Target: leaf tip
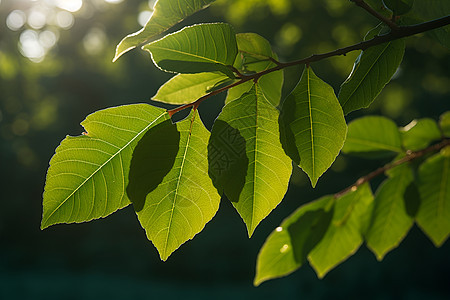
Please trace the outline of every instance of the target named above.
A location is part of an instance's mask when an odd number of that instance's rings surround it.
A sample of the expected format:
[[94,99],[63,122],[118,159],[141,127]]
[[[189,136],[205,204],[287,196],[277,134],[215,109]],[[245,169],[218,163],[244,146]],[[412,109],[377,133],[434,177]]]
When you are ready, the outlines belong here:
[[42,219],[40,227],[40,230],[43,230],[47,228],[53,224],[50,224],[46,221],[48,220]]
[[258,274],[257,274],[254,279],[253,284],[254,287],[258,287],[259,285],[265,281],[265,279],[263,278],[259,278]]
[[123,42],[128,38],[126,37],[117,45],[115,55],[112,61],[113,63],[117,61],[122,55],[131,50],[137,47],[135,46],[130,46],[124,49],[122,49]]

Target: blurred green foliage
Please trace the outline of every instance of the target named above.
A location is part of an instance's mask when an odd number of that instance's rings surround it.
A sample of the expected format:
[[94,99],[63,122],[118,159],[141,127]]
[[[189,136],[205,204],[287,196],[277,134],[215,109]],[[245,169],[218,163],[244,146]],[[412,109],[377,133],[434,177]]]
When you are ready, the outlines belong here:
[[[376,298],[381,299],[443,299],[449,296],[450,263],[448,243],[436,250],[422,234],[414,230],[400,247],[379,264],[368,251],[361,251],[347,262],[319,281],[311,270],[306,268],[285,279],[264,284],[258,289],[249,288],[253,278],[257,251],[267,236],[280,221],[301,204],[326,194],[335,192],[350,184],[357,178],[385,162],[340,157],[315,189],[310,188],[307,177],[298,170],[294,171],[290,188],[284,201],[260,226],[251,240],[247,239],[244,227],[230,205],[224,202],[214,221],[192,242],[183,246],[166,264],[161,263],[139,226],[132,210],[126,209],[107,219],[76,226],[59,226],[43,232],[39,231],[43,185],[48,162],[56,147],[66,134],[77,135],[83,131],[79,124],[85,116],[99,109],[127,103],[147,102],[170,76],[153,67],[148,54],[138,50],[132,51],[113,64],[115,46],[125,35],[140,29],[138,18],[140,11],[150,11],[153,1],[135,0],[116,1],[84,0],[80,9],[72,13],[73,25],[66,29],[53,24],[38,25],[25,23],[14,31],[7,26],[7,18],[15,9],[29,15],[35,6],[52,1],[0,0],[0,155],[2,199],[0,213],[0,299],[60,299],[61,292],[75,299],[106,295],[112,300],[127,295],[148,295],[202,299],[218,298],[287,297],[303,296],[309,299],[337,298],[342,299]],[[173,30],[198,22],[230,21],[237,32],[255,32],[268,39],[282,61],[297,59],[359,42],[379,21],[347,0],[219,0],[209,8],[183,21]],[[405,58],[393,81],[385,88],[370,108],[350,114],[349,120],[364,114],[378,114],[393,118],[400,127],[415,118],[428,117],[436,119],[449,106],[450,80],[450,51],[431,39],[429,33],[407,39]],[[357,52],[343,57],[336,57],[314,64],[314,71],[337,91],[350,72]],[[19,38],[26,29],[32,38],[46,30],[52,32],[58,40],[33,62],[25,56]],[[201,112],[212,114],[205,120],[211,125],[223,102],[223,95],[202,103]],[[286,69],[286,93],[293,88],[302,73],[299,68]],[[74,284],[79,291],[70,294]],[[121,292],[110,292],[121,285]],[[56,6],[56,12],[64,11]]]

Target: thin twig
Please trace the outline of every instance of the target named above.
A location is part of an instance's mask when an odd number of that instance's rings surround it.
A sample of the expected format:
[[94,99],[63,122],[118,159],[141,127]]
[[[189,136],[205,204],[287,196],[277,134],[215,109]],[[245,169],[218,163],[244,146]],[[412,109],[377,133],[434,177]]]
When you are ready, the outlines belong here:
[[393,30],[387,34],[383,35],[377,36],[369,40],[365,41],[329,52],[320,54],[315,54],[303,59],[285,63],[278,62],[277,66],[251,75],[244,75],[239,81],[207,94],[192,103],[167,111],[171,115],[183,109],[191,107],[200,103],[211,96],[217,95],[222,92],[251,80],[256,82],[261,76],[293,66],[300,65],[310,65],[311,63],[335,56],[345,55],[350,52],[358,50],[365,50],[371,47],[402,38],[414,35],[449,25],[450,23],[450,15],[444,17],[420,24],[407,26],[399,26],[397,30]]
[[393,22],[392,20],[385,17],[379,13],[371,7],[363,0],[350,0],[358,6],[362,8],[381,21],[391,28],[391,30],[397,30],[399,29],[398,25]]
[[359,178],[354,184],[335,194],[333,198],[339,198],[351,191],[354,191],[358,189],[358,187],[391,169],[400,165],[404,163],[409,162],[416,159],[421,157],[431,152],[439,151],[445,147],[450,145],[450,139],[445,139],[439,143],[435,144],[424,149],[423,150],[407,153],[406,156],[396,161],[387,164],[364,176]]

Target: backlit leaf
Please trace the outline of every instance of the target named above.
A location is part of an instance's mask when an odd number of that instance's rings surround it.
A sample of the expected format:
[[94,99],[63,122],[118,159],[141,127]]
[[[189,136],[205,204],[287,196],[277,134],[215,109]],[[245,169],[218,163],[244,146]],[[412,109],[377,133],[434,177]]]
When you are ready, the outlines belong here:
[[159,88],[158,92],[151,100],[172,104],[187,104],[195,101],[206,94],[217,85],[229,79],[229,77],[220,73],[215,73],[207,72],[209,73],[187,74],[180,74],[176,75]]
[[[334,161],[344,143],[347,131],[347,127],[342,110],[332,88],[315,75],[312,69],[309,67],[304,70],[301,80],[290,96],[286,100],[283,106],[283,118],[281,119],[285,130],[290,130],[290,134],[294,139],[287,139],[285,143],[295,143],[296,149],[296,153],[291,157],[308,175],[314,188],[318,179],[331,165]],[[287,148],[291,149],[294,147],[289,145],[283,145]]]
[[161,122],[170,118],[165,110],[144,104],[131,105],[116,107],[98,111],[90,115],[81,123],[87,132],[85,135],[74,137],[68,136],[62,142],[50,162],[50,166],[47,175],[43,203],[44,210],[41,228],[43,229],[53,224],[62,223],[82,222],[107,216],[117,210],[126,206],[130,203],[124,191],[127,185],[130,162],[133,150],[139,140],[147,130]]
[[408,165],[400,166],[400,170],[396,172],[394,177],[385,180],[378,189],[375,196],[373,216],[371,225],[366,235],[366,240],[368,248],[372,250],[377,257],[378,260],[382,260],[385,255],[391,250],[399,245],[408,232],[414,222],[413,217],[408,214],[405,196],[407,188],[414,178]]
[[[278,60],[277,54],[272,51],[270,43],[265,39],[259,35],[254,33],[238,33],[236,37],[239,53],[233,66],[243,73],[251,73],[260,72],[276,66],[276,65],[270,58]],[[281,98],[281,92],[284,78],[283,71],[276,71],[262,76],[258,81],[260,87],[266,98],[275,106],[279,105]],[[227,102],[234,100],[239,99],[242,94],[249,91],[252,86],[252,82],[247,82],[229,90],[226,101]]]
[[357,59],[350,75],[342,85],[338,96],[339,100],[345,115],[357,109],[368,107],[385,86],[391,79],[402,61],[405,48],[405,43],[403,39],[399,39],[394,41],[375,46],[363,51]]
[[[219,207],[220,197],[213,185],[208,175],[207,152],[207,146],[210,134],[201,121],[197,111],[193,111],[188,118],[173,125],[171,129],[166,127],[167,134],[175,130],[179,132],[179,144],[176,155],[173,159],[173,166],[157,187],[153,186],[149,189],[145,199],[141,198],[140,202],[134,204],[135,209],[142,227],[146,230],[147,237],[157,248],[162,260],[166,260],[181,244],[192,238],[204,228],[205,224],[212,219]],[[140,151],[144,152],[136,163],[145,164],[150,174],[160,172],[162,163],[151,163],[159,158],[151,158],[145,159],[146,148],[157,147],[156,142],[148,144]],[[163,160],[169,158],[167,153],[161,153],[159,159]],[[162,137],[159,143],[169,142]],[[172,144],[168,149],[174,149]]]
[[414,120],[400,131],[402,139],[403,147],[407,150],[416,151],[424,148],[428,146],[432,142],[441,138],[441,134],[439,129],[435,121],[431,119],[420,119],[418,120]]
[[316,272],[319,278],[321,278],[332,269],[352,255],[357,251],[363,242],[363,237],[368,226],[373,205],[373,196],[370,188],[368,184],[364,184],[355,191],[347,194],[336,200],[334,207],[334,211],[330,226],[321,240],[312,250],[308,256],[309,262]]
[[371,156],[378,156],[389,155],[402,152],[400,133],[395,123],[389,119],[379,116],[367,116],[355,120],[349,123],[347,138],[342,150],[344,153]]
[[424,231],[437,247],[441,246],[447,239],[450,234],[450,157],[441,154],[437,154],[427,159],[419,168],[417,184],[420,193],[421,203],[416,217],[416,221],[420,228]]
[[230,25],[222,23],[213,23],[211,24],[200,24],[186,27],[181,30],[166,36],[143,47],[143,48],[151,53],[154,63],[164,71],[180,73],[195,73],[219,71],[233,78],[233,73],[229,67],[233,65],[237,54],[237,48],[236,39],[234,31]]
[[253,285],[257,286],[263,282],[272,279],[286,276],[298,269],[304,264],[309,253],[323,237],[330,224],[331,218],[333,214],[333,206],[334,200],[333,196],[327,196],[302,206],[284,220],[267,238],[258,255],[256,269],[256,273]]
[[150,41],[159,34],[165,31],[188,16],[191,15],[197,11],[207,7],[211,3],[216,0],[157,0],[153,8],[152,16],[143,28],[137,32],[128,35],[117,45],[115,56],[113,61],[115,61],[123,54],[141,45]]
[[279,138],[278,118],[279,112],[265,97],[260,87],[257,85],[239,99],[225,105],[213,127],[209,147],[209,172],[216,187],[227,196],[241,216],[247,226],[249,236],[251,236],[257,226],[282,200],[286,192],[292,169],[291,161],[282,149]]

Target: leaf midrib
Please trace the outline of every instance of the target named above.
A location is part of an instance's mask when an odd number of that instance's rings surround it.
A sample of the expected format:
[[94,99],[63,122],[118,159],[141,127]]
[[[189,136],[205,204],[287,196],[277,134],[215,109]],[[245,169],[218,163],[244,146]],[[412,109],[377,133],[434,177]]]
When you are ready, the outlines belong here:
[[188,52],[184,52],[179,50],[162,47],[161,47],[153,45],[149,46],[149,49],[153,48],[155,49],[162,50],[175,53],[193,57],[205,60],[209,62],[220,64],[225,66],[225,64],[224,62],[220,62],[216,60],[206,57],[193,54]]
[[101,165],[89,176],[68,196],[54,209],[42,223],[42,228],[46,228],[47,222],[58,209],[67,202],[67,200],[71,198],[77,191],[83,187],[85,183],[92,179],[95,174],[99,171],[107,164],[111,161],[120,153],[132,143],[139,136],[145,131],[149,128],[162,117],[166,114],[166,112],[162,112],[156,119],[151,122],[139,132],[128,142],[115,153]]
[[[362,83],[368,75],[372,70],[374,66],[378,61],[382,55],[383,55],[386,50],[391,44],[393,42],[388,42],[382,51],[379,52],[379,54],[368,69],[366,73],[364,74],[362,78],[359,82],[355,88],[350,94],[347,98],[347,99],[342,105],[343,108],[346,104],[357,90],[358,90]],[[356,73],[356,70],[355,71]]]
[[166,257],[167,259],[167,249],[170,231],[171,231],[171,226],[173,221],[173,217],[175,209],[175,204],[177,200],[178,192],[178,191],[183,173],[184,169],[184,164],[186,160],[188,150],[192,135],[192,129],[194,121],[195,121],[196,114],[195,111],[191,121],[188,137],[186,142],[186,146],[183,154],[181,164],[174,195],[171,212],[168,224],[166,237],[165,240],[163,251],[165,259]]
[[312,116],[311,99],[310,80],[310,70],[311,69],[307,68],[307,88],[308,94],[307,92],[308,98],[308,109],[310,124],[311,147],[311,152],[312,172],[312,176],[313,182],[315,179],[315,159],[314,142],[313,123]]

